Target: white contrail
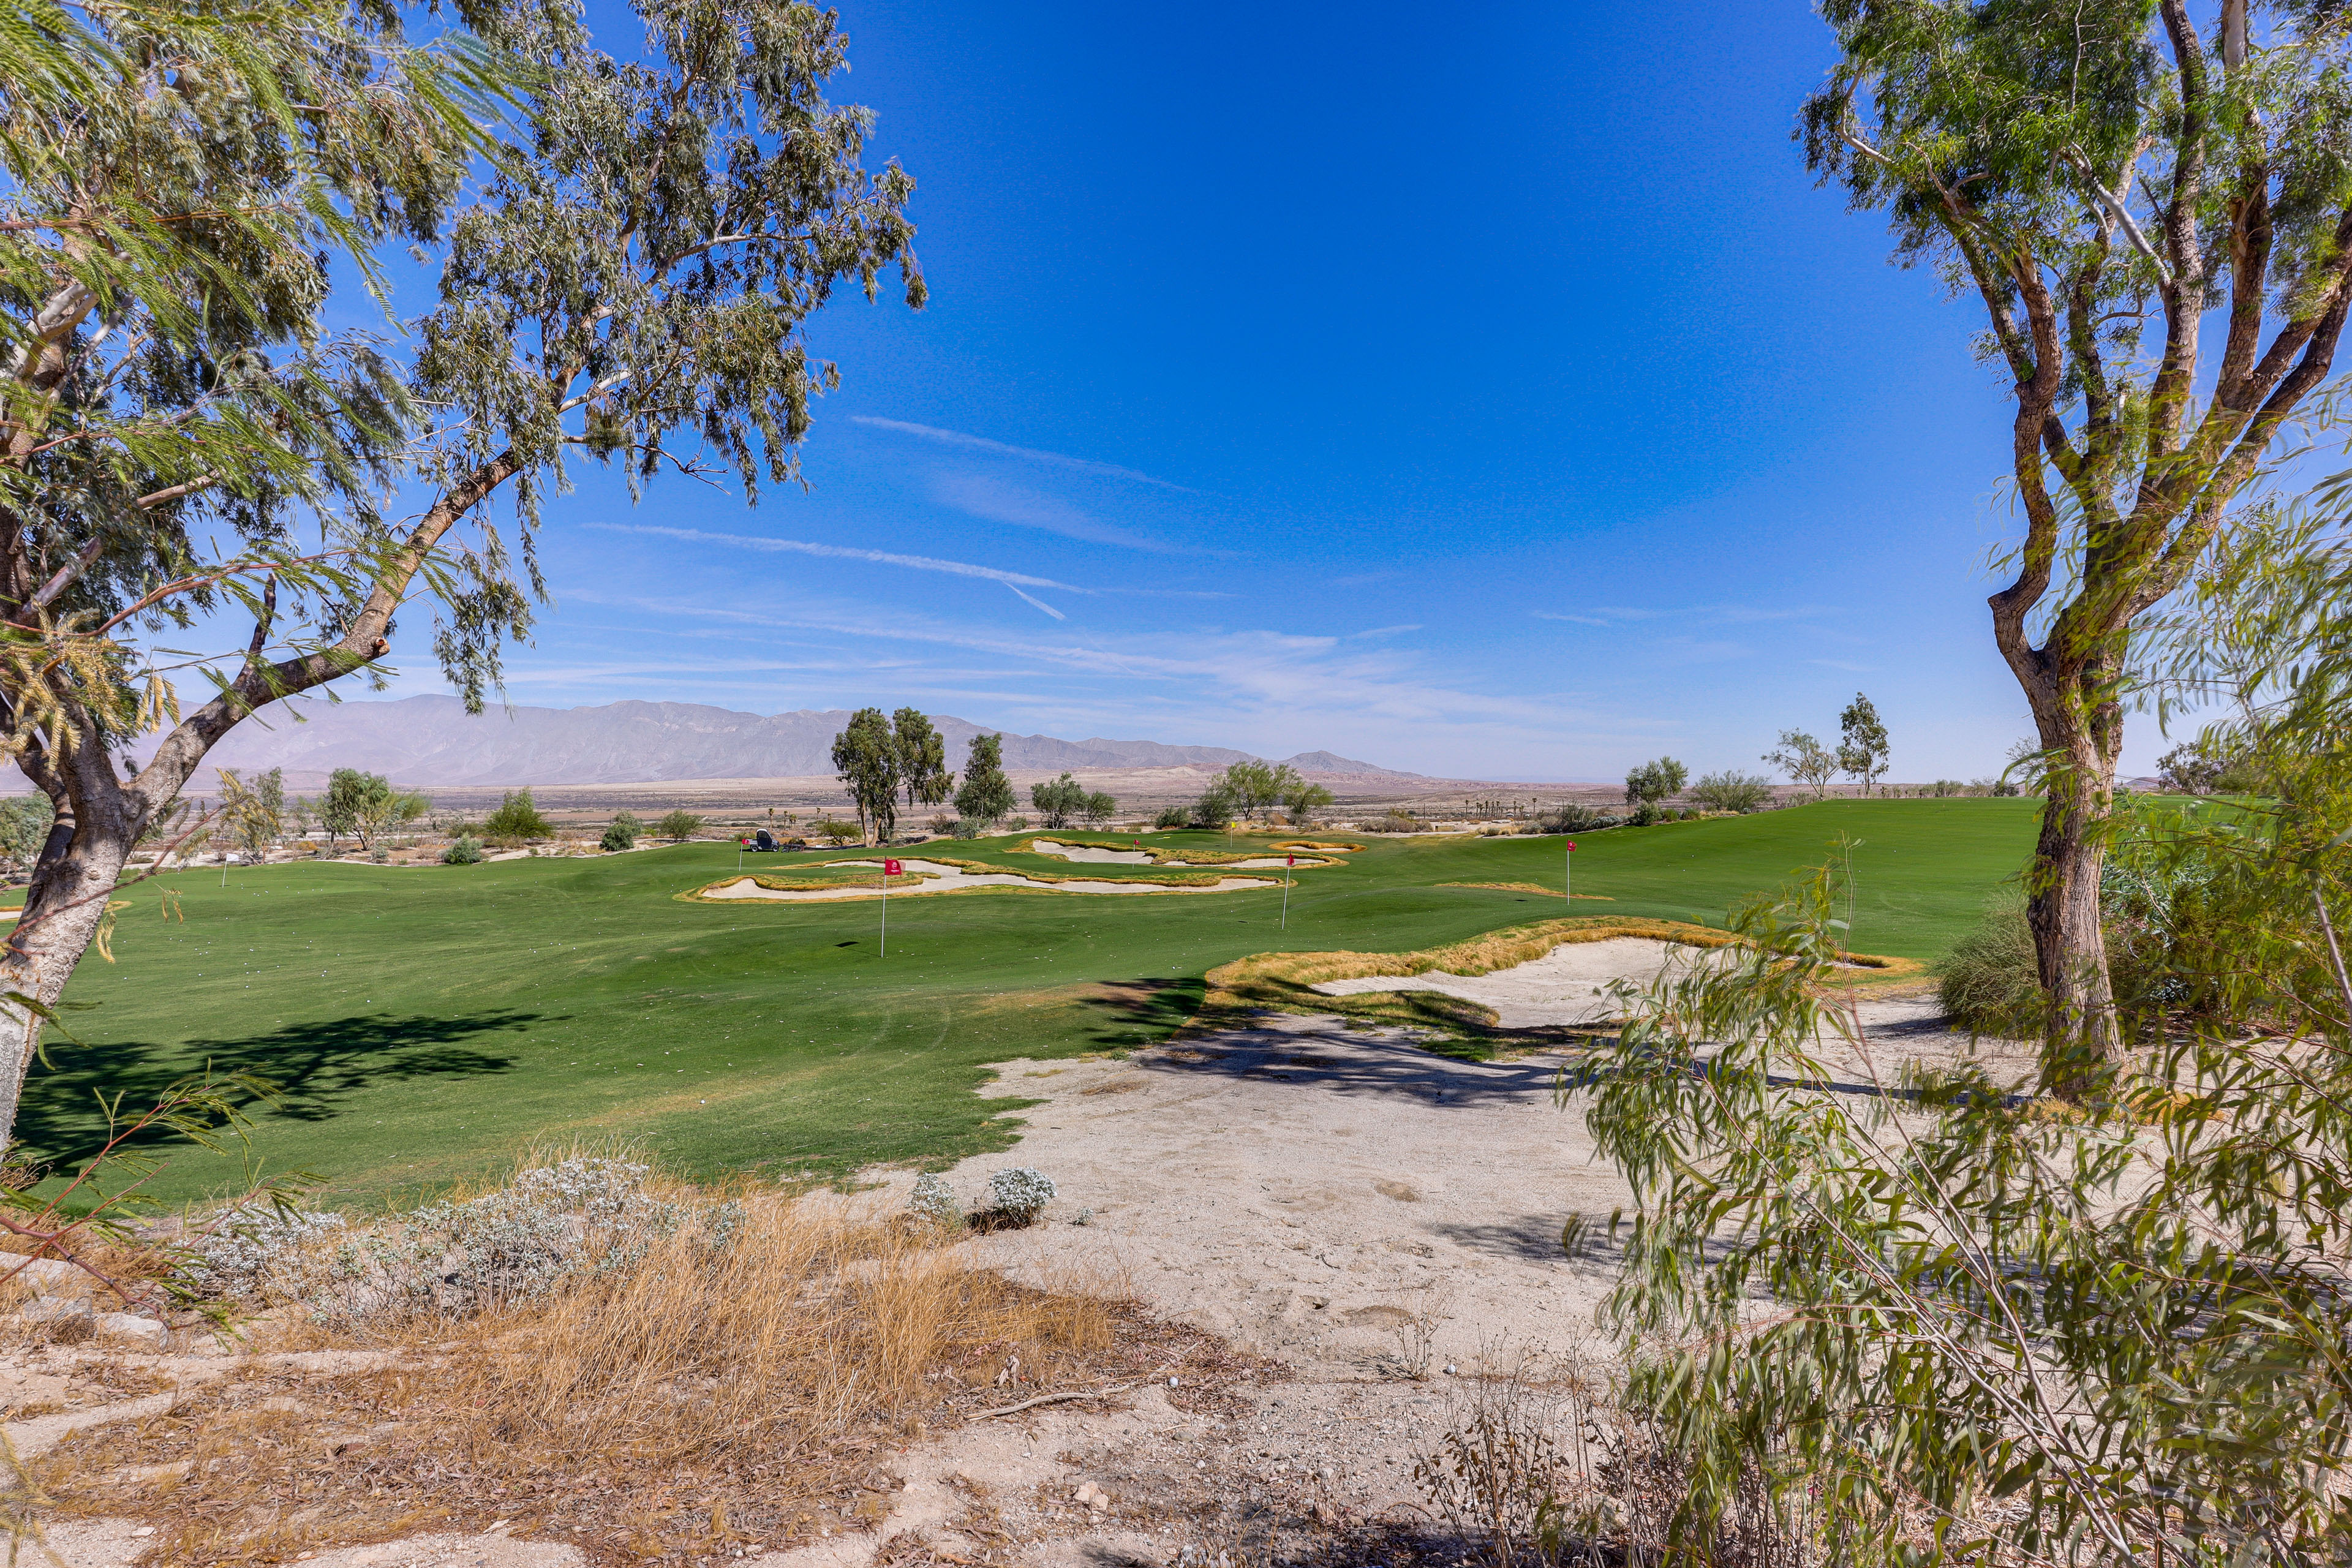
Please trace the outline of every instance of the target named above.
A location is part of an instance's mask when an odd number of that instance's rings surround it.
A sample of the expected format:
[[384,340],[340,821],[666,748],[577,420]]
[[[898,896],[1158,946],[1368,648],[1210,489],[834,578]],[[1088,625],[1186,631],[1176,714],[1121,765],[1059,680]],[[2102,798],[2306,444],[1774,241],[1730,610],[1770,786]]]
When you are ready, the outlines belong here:
[[653,525],[632,525],[593,522],[584,525],[592,529],[658,536],[768,552],[795,552],[827,558],[857,560],[1001,582],[1011,587],[1025,586],[1090,595],[1095,591],[1054,580],[965,563],[778,538],[729,534]]

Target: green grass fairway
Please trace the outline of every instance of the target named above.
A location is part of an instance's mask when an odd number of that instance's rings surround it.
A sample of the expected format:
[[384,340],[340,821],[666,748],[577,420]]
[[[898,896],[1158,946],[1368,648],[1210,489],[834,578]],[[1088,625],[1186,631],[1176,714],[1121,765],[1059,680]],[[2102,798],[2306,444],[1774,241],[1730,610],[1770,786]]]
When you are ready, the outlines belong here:
[[[68,999],[100,1005],[71,1018],[87,1048],[56,1042],[55,1067],[29,1083],[18,1131],[44,1156],[67,1163],[91,1145],[94,1090],[125,1090],[128,1105],[209,1060],[254,1069],[286,1089],[289,1106],[265,1118],[262,1148],[271,1165],[319,1172],[344,1196],[394,1199],[501,1164],[532,1142],[635,1140],[683,1173],[836,1173],[867,1162],[953,1156],[1005,1144],[1007,1103],[971,1096],[988,1061],[1129,1047],[1163,1037],[1192,1013],[1211,966],[1260,951],[1419,950],[1562,910],[1537,895],[1442,885],[1479,880],[1560,884],[1559,838],[1380,840],[1344,864],[1300,870],[1282,931],[1280,890],[1153,896],[971,892],[890,900],[888,957],[877,954],[876,902],[699,904],[674,898],[735,869],[732,846],[687,846],[610,858],[423,868],[301,865],[168,876],[183,918],[164,918],[157,882],[132,890],[114,942],[118,963],[86,962]],[[1825,858],[1841,830],[1856,837],[1857,950],[1935,959],[2029,851],[2038,802],[1955,799],[1832,803],[1757,816],[1589,835],[1576,854],[1576,890],[1612,897],[1575,910],[1720,923],[1729,907]],[[194,1198],[238,1177],[222,1161],[179,1156],[158,1190]],[[1066,874],[1070,862],[1004,850],[1009,839],[950,847],[958,856]],[[1151,879],[1150,867],[1086,866],[1086,874]],[[1221,849],[1220,835],[1152,836]],[[828,857],[755,858],[762,870]]]

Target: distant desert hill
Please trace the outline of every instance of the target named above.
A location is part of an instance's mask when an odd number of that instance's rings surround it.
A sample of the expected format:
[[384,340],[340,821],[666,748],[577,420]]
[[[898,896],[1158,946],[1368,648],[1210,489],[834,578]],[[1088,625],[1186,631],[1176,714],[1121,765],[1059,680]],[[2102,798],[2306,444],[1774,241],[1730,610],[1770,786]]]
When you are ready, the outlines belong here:
[[[290,787],[316,789],[334,767],[359,767],[410,787],[447,788],[791,778],[831,774],[830,744],[850,718],[848,710],[803,710],[765,716],[691,703],[630,701],[572,709],[519,707],[470,715],[454,696],[422,695],[395,700],[294,703],[301,721],[277,704],[245,721],[207,757],[207,768],[285,769]],[[1093,738],[1079,741],[1007,733],[1003,742],[1009,771],[1219,769],[1251,754],[1226,748]],[[1408,784],[1420,777],[1318,751],[1286,759],[1302,773],[1393,779]],[[989,731],[954,715],[930,716],[948,742],[950,765],[960,769],[971,737]]]

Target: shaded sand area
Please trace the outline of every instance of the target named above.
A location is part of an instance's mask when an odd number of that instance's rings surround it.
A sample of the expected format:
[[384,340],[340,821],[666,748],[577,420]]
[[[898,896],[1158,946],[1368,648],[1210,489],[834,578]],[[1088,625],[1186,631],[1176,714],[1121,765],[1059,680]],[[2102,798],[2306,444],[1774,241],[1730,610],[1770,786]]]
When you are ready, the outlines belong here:
[[[1211,893],[1277,887],[1272,879],[1253,877],[1220,878],[1213,882],[1185,884],[1070,878],[1051,880],[1003,870],[974,871],[963,866],[909,858],[900,863],[915,879],[901,883],[894,877],[888,894],[897,898],[983,888],[1013,888],[1048,892],[1129,894],[1141,893]],[[826,863],[828,867],[869,870],[877,875],[873,884],[796,889],[765,885],[750,875],[709,885],[694,896],[699,899],[722,900],[813,901],[877,898],[884,895],[879,880],[880,860]]]
[[1707,950],[1646,937],[1618,936],[1592,942],[1564,943],[1536,959],[1488,973],[1464,976],[1437,969],[1412,975],[1340,978],[1312,984],[1315,993],[1336,996],[1378,992],[1429,991],[1469,1001],[1493,1011],[1496,1027],[1507,1030],[1598,1023],[1622,1011],[1612,990],[1619,983],[1646,985],[1673,966],[1719,963],[1727,949]]

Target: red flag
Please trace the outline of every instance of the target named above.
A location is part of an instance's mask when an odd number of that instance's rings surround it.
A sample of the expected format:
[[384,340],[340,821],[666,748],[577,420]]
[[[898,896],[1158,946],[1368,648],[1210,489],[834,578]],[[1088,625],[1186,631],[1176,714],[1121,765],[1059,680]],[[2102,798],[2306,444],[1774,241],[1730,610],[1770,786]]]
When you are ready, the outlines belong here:
[[1566,850],[1572,852],[1576,846],[1572,840],[1569,840],[1566,845]]
[[886,858],[882,866],[886,876],[904,875],[902,864],[898,859]]
[[1286,864],[1287,868],[1295,868],[1297,863],[1295,855],[1286,857]]

